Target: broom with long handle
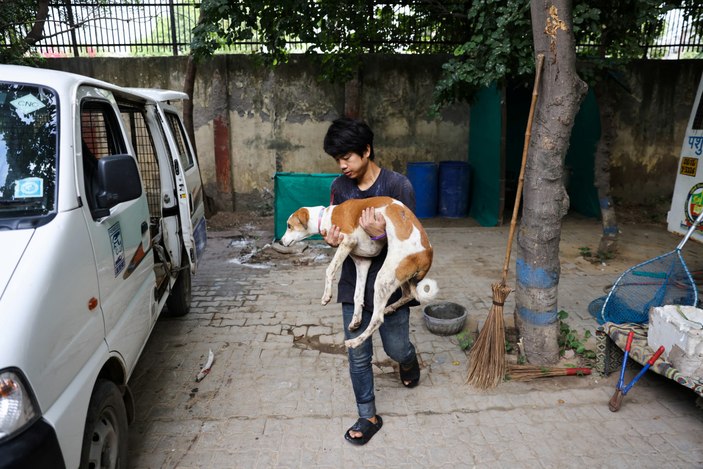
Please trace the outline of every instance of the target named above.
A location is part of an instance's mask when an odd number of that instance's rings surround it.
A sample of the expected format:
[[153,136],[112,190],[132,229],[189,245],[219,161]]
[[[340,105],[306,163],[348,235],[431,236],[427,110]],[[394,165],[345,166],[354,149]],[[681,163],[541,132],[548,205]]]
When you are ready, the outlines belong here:
[[469,368],[466,382],[480,389],[487,389],[497,386],[505,375],[505,327],[503,313],[503,308],[505,301],[512,290],[507,284],[507,277],[510,260],[511,251],[524,181],[524,175],[538,90],[544,58],[544,54],[539,54],[537,58],[536,73],[524,142],[521,166],[510,228],[501,281],[496,283],[492,284],[492,305],[489,311],[487,319],[478,337],[469,354]]
[[591,368],[573,367],[554,367],[534,365],[514,365],[512,364],[508,366],[507,376],[510,380],[517,381],[528,381],[537,378],[559,376],[581,376],[590,375],[592,371]]

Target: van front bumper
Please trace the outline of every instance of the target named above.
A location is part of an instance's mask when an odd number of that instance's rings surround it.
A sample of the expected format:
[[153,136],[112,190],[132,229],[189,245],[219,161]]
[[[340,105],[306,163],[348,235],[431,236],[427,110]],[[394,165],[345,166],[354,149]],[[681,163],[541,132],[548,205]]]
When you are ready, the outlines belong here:
[[44,419],[40,419],[20,434],[0,444],[0,469],[21,468],[65,468],[64,460],[54,428]]

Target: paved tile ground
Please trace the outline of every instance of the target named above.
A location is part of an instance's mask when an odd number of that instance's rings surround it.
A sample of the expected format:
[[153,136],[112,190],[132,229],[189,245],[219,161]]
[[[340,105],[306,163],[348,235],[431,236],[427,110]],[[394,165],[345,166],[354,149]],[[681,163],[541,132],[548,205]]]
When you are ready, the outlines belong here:
[[[324,273],[331,251],[318,242],[301,254],[284,256],[264,247],[273,234],[252,224],[230,232],[211,232],[208,247],[194,284],[193,310],[186,318],[160,319],[130,382],[137,402],[137,419],[130,428],[130,468],[442,468],[473,467],[540,468],[607,467],[618,468],[703,467],[703,411],[695,405],[694,392],[650,372],[625,397],[620,411],[614,414],[607,409],[618,376],[560,377],[521,383],[508,381],[487,393],[464,385],[468,360],[454,338],[437,336],[426,331],[420,306],[412,309],[411,332],[422,362],[421,385],[413,390],[401,387],[394,364],[384,355],[375,336],[377,406],[385,425],[366,447],[355,447],[343,440],[343,432],[357,419],[342,342],[341,315],[338,305],[319,306]],[[597,221],[571,218],[563,222],[559,306],[570,313],[567,323],[576,330],[594,330],[597,325],[586,309],[626,267],[673,249],[680,240],[660,226],[624,226],[622,257],[606,265],[591,264],[579,256],[580,248],[598,246],[599,228]],[[483,228],[452,220],[433,219],[425,223],[436,254],[431,276],[440,283],[441,299],[462,304],[469,310],[472,321],[482,321],[490,307],[490,284],[500,278],[509,228]],[[193,381],[211,348],[216,358],[211,373],[200,384]],[[685,250],[690,265],[703,265],[703,247],[690,241]],[[505,308],[508,323],[511,319],[515,297],[511,294]]]

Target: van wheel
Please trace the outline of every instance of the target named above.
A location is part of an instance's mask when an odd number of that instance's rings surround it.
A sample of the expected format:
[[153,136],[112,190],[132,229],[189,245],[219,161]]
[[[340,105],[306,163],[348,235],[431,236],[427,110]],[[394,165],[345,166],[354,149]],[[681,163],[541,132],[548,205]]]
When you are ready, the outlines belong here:
[[122,396],[116,385],[111,381],[99,379],[92,394],[88,410],[81,454],[80,469],[96,469],[101,468],[122,469],[127,467],[128,441],[128,428],[126,410]]
[[190,269],[187,265],[183,270],[181,270],[170,294],[166,302],[167,308],[166,315],[172,317],[178,317],[183,316],[189,313],[191,305],[191,298],[192,294],[191,289],[191,273]]

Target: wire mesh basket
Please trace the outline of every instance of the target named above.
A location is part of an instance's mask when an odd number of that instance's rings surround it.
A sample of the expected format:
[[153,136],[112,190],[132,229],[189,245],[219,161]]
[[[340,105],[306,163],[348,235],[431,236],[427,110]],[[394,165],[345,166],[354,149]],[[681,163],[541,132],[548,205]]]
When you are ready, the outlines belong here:
[[[683,239],[674,250],[636,265],[625,271],[617,280],[606,297],[601,307],[599,322],[628,323],[648,323],[650,308],[671,304],[691,306],[696,306],[698,301],[697,286],[682,255],[681,250],[703,218],[703,210],[690,228]],[[596,299],[592,304],[597,306],[599,299]]]

